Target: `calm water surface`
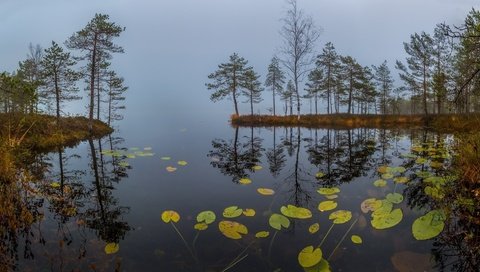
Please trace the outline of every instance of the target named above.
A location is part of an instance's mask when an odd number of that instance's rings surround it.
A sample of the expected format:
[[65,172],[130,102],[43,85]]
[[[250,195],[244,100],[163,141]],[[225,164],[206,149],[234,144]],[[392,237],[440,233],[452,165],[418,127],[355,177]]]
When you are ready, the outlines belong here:
[[[3,241],[16,259],[15,265],[18,271],[221,271],[237,261],[228,271],[303,271],[297,260],[298,253],[308,245],[317,246],[325,238],[321,248],[333,271],[405,271],[442,270],[441,265],[455,263],[455,246],[446,242],[445,233],[431,240],[415,241],[411,230],[414,220],[435,207],[434,197],[425,195],[419,170],[441,175],[450,162],[450,147],[452,136],[422,131],[393,131],[373,129],[340,130],[285,128],[233,128],[227,124],[197,124],[166,131],[154,127],[142,132],[121,128],[109,137],[83,142],[75,147],[37,156],[33,168],[44,175],[37,187],[39,193],[29,202],[42,218],[19,234],[14,241]],[[361,203],[368,198],[385,199],[386,195],[394,192],[402,194],[405,199],[399,204],[393,204],[393,209],[402,209],[403,221],[391,228],[377,231],[371,224],[372,215],[361,211]],[[310,209],[313,215],[310,219],[290,219],[290,227],[277,232],[269,225],[269,216],[289,204]],[[394,173],[395,177],[405,176],[411,181],[406,184],[396,184],[391,177],[383,188],[372,184],[383,175],[376,170],[383,165],[405,167],[406,173]],[[237,221],[248,227],[248,234],[237,240],[228,239],[219,231],[218,223],[223,220]],[[333,211],[320,212],[317,207],[327,197],[316,192],[321,187],[339,187],[337,206]],[[197,214],[205,210],[212,210],[218,218],[205,230],[200,232],[194,229]],[[232,205],[256,210],[254,217],[222,218],[223,209]],[[350,210],[353,218],[345,224],[335,225],[326,236],[332,224],[329,215],[336,210]],[[182,217],[175,225],[188,244],[188,249],[173,226],[162,221],[161,215],[164,210],[175,210]],[[119,252],[107,255],[104,250],[107,243],[119,243]],[[260,195],[256,190],[261,187],[273,189],[276,193],[271,196]],[[260,231],[269,231],[270,237],[260,239],[253,236]],[[356,245],[349,238],[358,234],[364,242]],[[308,227],[319,222],[319,232],[311,234]],[[431,162],[434,156],[441,164],[432,169]],[[251,184],[239,184],[240,178],[250,178]],[[422,156],[428,158],[424,163],[416,160]],[[172,172],[167,171],[168,165],[177,169]],[[315,177],[318,172],[325,174],[322,178]],[[185,161],[187,165],[179,165],[177,161]],[[454,270],[450,264],[444,271]]]

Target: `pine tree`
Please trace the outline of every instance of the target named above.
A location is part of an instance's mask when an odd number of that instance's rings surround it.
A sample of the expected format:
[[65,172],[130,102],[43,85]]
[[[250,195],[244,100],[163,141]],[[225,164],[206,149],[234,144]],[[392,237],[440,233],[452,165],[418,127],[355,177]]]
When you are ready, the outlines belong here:
[[254,112],[253,105],[262,102],[261,93],[263,90],[261,82],[259,80],[260,76],[250,67],[248,67],[245,72],[240,83],[243,88],[241,93],[247,97],[246,102],[250,103],[251,114],[252,116]]
[[117,111],[125,109],[125,105],[121,103],[125,100],[124,94],[128,89],[128,87],[124,86],[124,78],[120,77],[113,71],[109,71],[107,75],[107,80],[108,100],[107,102],[108,106],[107,123],[109,127],[114,120],[120,120],[124,117]]
[[350,56],[344,56],[346,57],[341,56],[340,58],[341,62],[340,71],[343,75],[345,89],[347,93],[347,96],[344,101],[344,104],[347,104],[347,112],[348,114],[352,113],[353,107],[354,98],[358,95],[356,92],[360,89],[361,81],[363,74],[363,68],[355,59]]
[[273,57],[270,64],[268,68],[268,71],[265,83],[265,86],[270,88],[272,92],[273,100],[273,113],[274,117],[276,115],[276,111],[275,102],[276,101],[275,96],[276,92],[281,93],[283,89],[283,85],[285,82],[285,77],[284,73],[281,69],[280,67],[279,60],[277,57]]
[[323,70],[319,69],[320,68],[316,68],[310,72],[308,76],[308,80],[309,80],[306,85],[307,87],[307,92],[309,96],[314,98],[315,115],[316,114],[318,114],[318,100],[321,96],[320,92],[324,85],[325,81]]
[[333,97],[333,92],[335,88],[336,74],[337,68],[339,65],[339,58],[332,43],[328,42],[323,49],[322,54],[317,56],[316,65],[317,69],[322,69],[325,77],[324,83],[321,89],[326,92],[327,108],[327,114],[331,114],[331,101]]
[[373,66],[375,83],[379,91],[380,95],[380,99],[381,113],[386,114],[388,113],[387,108],[388,101],[390,97],[391,93],[393,89],[393,80],[390,74],[391,73],[386,60],[379,66]]

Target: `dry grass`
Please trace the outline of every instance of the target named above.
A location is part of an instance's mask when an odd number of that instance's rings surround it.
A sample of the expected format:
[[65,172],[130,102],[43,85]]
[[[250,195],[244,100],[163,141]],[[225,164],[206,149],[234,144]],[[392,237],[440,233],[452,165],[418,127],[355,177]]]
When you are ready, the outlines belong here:
[[262,127],[271,126],[297,126],[313,128],[334,128],[343,129],[364,127],[369,128],[401,128],[424,127],[446,131],[465,131],[477,129],[480,124],[480,115],[459,115],[453,114],[431,115],[427,116],[421,115],[366,115],[333,114],[329,115],[301,115],[300,119],[295,116],[247,115],[241,116],[231,115],[231,122],[233,126],[258,126]]

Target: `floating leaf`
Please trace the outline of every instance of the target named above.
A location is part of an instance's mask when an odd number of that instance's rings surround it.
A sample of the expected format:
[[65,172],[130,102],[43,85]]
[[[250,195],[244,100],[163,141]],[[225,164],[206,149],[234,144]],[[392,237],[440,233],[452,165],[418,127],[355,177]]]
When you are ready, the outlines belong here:
[[387,180],[392,178],[395,176],[391,173],[386,173],[381,176],[383,178],[381,179]]
[[289,205],[285,206],[282,206],[280,209],[281,213],[286,216],[289,217],[299,219],[305,219],[313,217],[311,211],[305,208],[299,207],[297,207],[293,205]]
[[104,250],[106,254],[113,254],[118,252],[120,247],[119,248],[119,244],[115,243],[109,243],[105,246]]
[[351,241],[356,244],[362,244],[362,242],[363,242],[361,237],[357,235],[352,235],[351,237]]
[[239,183],[244,184],[244,185],[252,183],[252,181],[248,178],[241,178],[239,181]]
[[400,223],[403,218],[403,214],[402,210],[398,208],[389,213],[384,213],[380,214],[380,213],[375,214],[375,213],[372,214],[373,218],[371,222],[372,227],[376,229],[385,229],[390,228]]
[[321,172],[317,172],[315,175],[316,178],[319,179],[324,177],[325,175],[325,173]]
[[424,182],[433,184],[434,185],[438,187],[439,187],[446,184],[446,179],[443,177],[435,176],[431,176],[424,179]]
[[256,213],[254,209],[248,209],[248,208],[244,210],[243,213],[244,215],[248,217],[252,217],[255,216]]
[[416,159],[415,162],[417,164],[423,164],[427,162],[427,159],[422,157],[420,157]]
[[127,154],[126,157],[130,159],[133,159],[137,157],[133,154]]
[[331,269],[329,264],[327,260],[323,259],[319,262],[319,263],[314,266],[308,268],[304,268],[304,271],[307,272],[331,272]]
[[161,157],[161,161],[162,160],[166,161],[171,160],[171,157],[165,156],[167,157]]
[[370,199],[365,199],[361,204],[361,208],[362,212],[367,213],[370,211],[374,211],[381,207],[382,205],[382,201],[375,198],[368,198]]
[[390,193],[386,195],[386,199],[391,202],[395,204],[398,204],[402,202],[404,198],[402,197],[404,196],[398,193]]
[[181,166],[186,166],[188,163],[186,161],[182,160],[180,161],[178,161],[177,164]]
[[166,169],[168,172],[174,172],[178,169],[176,168],[171,166],[167,166]]
[[237,217],[241,215],[243,211],[242,209],[238,208],[238,206],[232,206],[225,208],[223,212],[223,216],[226,218],[233,218]]
[[438,188],[429,186],[426,186],[424,190],[425,194],[426,194],[434,198],[439,199],[443,199],[445,196],[443,192]]
[[399,184],[403,184],[408,182],[408,177],[395,177],[393,180],[394,182]]
[[165,223],[170,223],[168,222],[172,221],[176,223],[180,220],[180,215],[175,211],[171,210],[167,210],[162,213],[161,218]]
[[432,210],[425,215],[420,217],[415,220],[412,226],[412,232],[415,239],[420,240],[425,240],[433,238],[437,236],[442,232],[444,228],[445,214],[442,210]]
[[266,238],[268,237],[270,233],[267,231],[260,231],[256,233],[255,236],[257,238]]
[[318,206],[318,210],[322,212],[327,211],[333,210],[334,209],[338,206],[337,202],[330,200],[326,201],[324,201],[320,202]]
[[335,194],[333,195],[325,195],[325,199],[326,198],[330,200],[337,199],[338,197],[339,196]]
[[280,214],[273,213],[270,217],[269,220],[269,225],[273,228],[279,230],[281,230],[283,226],[283,228],[288,228],[290,225],[290,220],[286,217]]
[[199,213],[196,218],[197,222],[201,223],[202,222],[207,223],[205,224],[210,224],[214,222],[216,220],[216,216],[214,212],[212,211],[203,211]]
[[382,204],[381,206],[374,211],[373,210],[372,216],[379,216],[391,213],[391,212],[393,208],[393,203],[386,199],[382,200],[381,199]]
[[443,167],[443,163],[438,161],[434,161],[430,162],[430,167],[435,168],[441,168]]
[[276,192],[274,190],[267,188],[258,188],[257,191],[259,194],[264,195],[272,195]]
[[373,185],[377,187],[384,187],[388,184],[387,183],[386,181],[382,179],[377,179],[379,180],[374,181]]
[[422,178],[426,178],[432,176],[432,173],[431,173],[427,171],[419,171],[415,173],[418,177]]
[[263,170],[263,167],[259,165],[256,165],[252,167],[252,170],[257,171],[261,170],[262,168]]
[[53,188],[57,188],[61,187],[61,184],[58,182],[54,182],[50,183],[50,186]]
[[329,188],[320,188],[316,191],[320,194],[323,195],[330,195],[335,194],[340,192],[340,189],[336,187],[333,187]]
[[319,231],[320,226],[319,223],[316,223],[312,224],[309,228],[309,233],[313,234]]
[[244,235],[248,234],[248,230],[246,226],[240,223],[232,221],[220,221],[219,224],[219,229],[222,233],[222,234],[231,239],[240,239],[242,238],[242,234]]
[[301,266],[306,268],[315,266],[316,265],[321,261],[322,257],[322,252],[320,248],[315,248],[315,250],[313,246],[307,246],[299,253],[298,257],[298,261]]
[[131,165],[127,162],[125,161],[121,161],[117,164],[121,167],[127,167]]
[[406,168],[401,166],[397,167],[393,167],[391,170],[391,173],[402,173],[406,172]]
[[331,221],[332,219],[334,224],[342,224],[347,222],[352,218],[352,214],[350,211],[344,210],[339,210],[334,212],[329,215],[329,218]]
[[391,167],[385,166],[381,166],[377,169],[377,173],[378,172],[381,174],[383,174],[391,172]]
[[209,226],[205,223],[198,223],[194,225],[194,229],[201,231],[206,230],[208,227]]

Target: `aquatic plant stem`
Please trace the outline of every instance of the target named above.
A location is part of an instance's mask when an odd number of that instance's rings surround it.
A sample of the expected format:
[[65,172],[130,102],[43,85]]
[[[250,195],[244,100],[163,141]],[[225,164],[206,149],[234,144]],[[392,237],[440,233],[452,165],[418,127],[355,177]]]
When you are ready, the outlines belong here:
[[174,229],[180,237],[183,242],[191,255],[194,260],[198,263],[198,260],[190,247],[185,239],[181,233],[172,221],[170,221],[171,224]]
[[240,258],[241,255],[246,252],[251,245],[256,241],[254,240],[237,255],[223,271],[222,269],[222,272],[227,270],[234,266],[237,263],[243,259],[247,256],[249,255],[247,253],[244,257]]
[[317,248],[321,248],[321,247],[323,244],[325,240],[333,228],[335,224],[333,222],[332,224],[328,230],[326,234],[323,238],[319,245],[318,244]]
[[342,238],[336,246],[332,252],[327,259],[327,261],[331,258],[340,245],[344,240],[350,231],[356,223],[358,220],[358,216],[357,218],[351,225]]
[[247,257],[248,257],[248,254],[245,255],[239,259],[235,261],[228,266],[224,269],[221,271],[224,272],[228,270],[233,267]]
[[195,256],[197,256],[196,247],[195,249],[196,242],[199,236],[200,232],[201,231],[197,231],[196,237],[195,235],[193,242],[192,243],[192,248],[195,254]]
[[278,230],[276,230],[270,242],[268,250],[268,259],[270,259],[272,246],[278,232]]

